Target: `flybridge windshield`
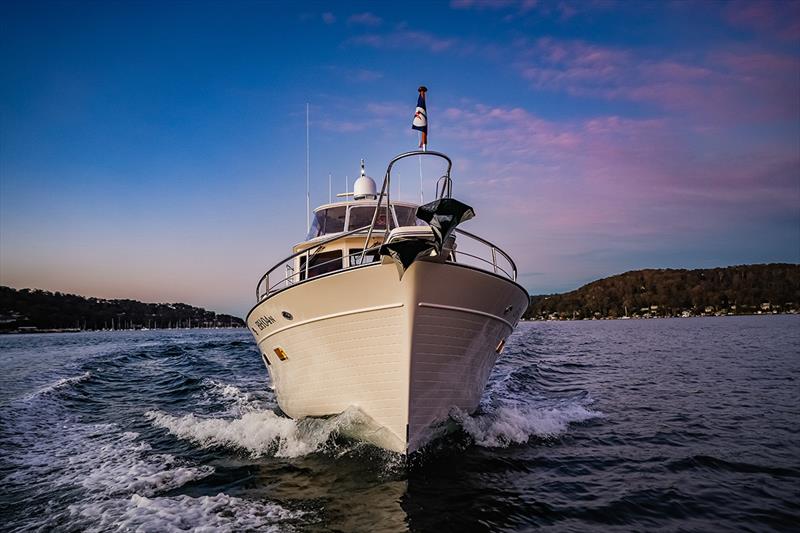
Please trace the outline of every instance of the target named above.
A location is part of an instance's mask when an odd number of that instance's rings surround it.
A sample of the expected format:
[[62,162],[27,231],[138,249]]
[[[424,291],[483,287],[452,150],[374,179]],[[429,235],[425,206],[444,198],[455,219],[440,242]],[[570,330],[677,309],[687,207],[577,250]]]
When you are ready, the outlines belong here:
[[[350,216],[348,226],[349,230],[351,230],[370,225],[375,211],[374,206],[361,206],[357,207],[351,207],[350,212]],[[375,225],[375,230],[386,230],[386,212],[384,208],[379,210]]]
[[341,232],[344,231],[346,208],[343,206],[316,211],[307,239],[311,239],[323,235]]
[[[339,206],[318,210],[314,216],[307,240],[322,236],[345,231],[345,221],[348,231],[369,225],[372,221],[375,206],[354,205],[349,207],[349,217],[346,218],[348,206]],[[416,218],[416,208],[412,206],[399,206],[393,206],[394,212],[394,219],[390,221],[390,227],[422,225],[427,225],[422,221]],[[383,207],[379,212],[375,227],[376,231],[386,229],[385,210]]]
[[416,208],[407,206],[395,206],[395,214],[399,226],[404,226],[425,225],[424,222],[416,218]]

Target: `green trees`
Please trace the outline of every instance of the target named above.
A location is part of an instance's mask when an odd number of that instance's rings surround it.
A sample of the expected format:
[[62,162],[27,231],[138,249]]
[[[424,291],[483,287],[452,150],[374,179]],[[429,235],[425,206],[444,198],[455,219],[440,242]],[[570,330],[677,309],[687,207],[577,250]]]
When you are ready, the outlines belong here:
[[800,308],[800,264],[760,264],[708,269],[685,270],[681,269],[651,269],[628,272],[593,282],[573,291],[563,294],[533,297],[524,318],[546,318],[552,316],[560,318],[624,317],[626,308],[629,316],[679,316],[685,311],[694,314],[704,314],[709,307],[712,313],[745,314],[759,311],[763,303],[770,303],[769,310],[781,312]]
[[33,327],[40,329],[127,329],[185,327],[245,327],[241,318],[221,314],[180,303],[170,304],[143,303],[133,300],[108,300],[33,289],[18,290],[7,287],[0,287],[0,331],[14,331],[18,328]]

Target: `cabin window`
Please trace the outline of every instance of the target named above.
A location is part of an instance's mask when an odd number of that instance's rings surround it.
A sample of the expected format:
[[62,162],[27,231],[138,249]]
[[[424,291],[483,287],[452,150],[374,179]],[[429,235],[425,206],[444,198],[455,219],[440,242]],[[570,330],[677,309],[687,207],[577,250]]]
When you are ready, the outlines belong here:
[[397,221],[399,226],[404,226],[427,225],[424,221],[416,218],[416,207],[402,206],[394,206]]
[[[367,226],[371,224],[375,210],[375,206],[360,206],[358,207],[351,207],[350,212],[349,229],[352,230]],[[385,206],[379,210],[374,229],[386,229],[386,211]]]
[[[355,266],[363,263],[360,262],[363,249],[361,248],[350,248],[349,251],[349,266]],[[368,264],[380,260],[379,251],[378,249],[370,252],[365,255],[363,264]]]
[[320,236],[344,231],[344,227],[346,208],[343,206],[316,211],[307,239],[311,239]]
[[[311,253],[311,260],[308,267],[308,278],[312,278],[327,273],[342,269],[342,250],[333,250],[326,252],[320,252],[315,254]],[[306,279],[306,255],[300,256],[300,280]]]

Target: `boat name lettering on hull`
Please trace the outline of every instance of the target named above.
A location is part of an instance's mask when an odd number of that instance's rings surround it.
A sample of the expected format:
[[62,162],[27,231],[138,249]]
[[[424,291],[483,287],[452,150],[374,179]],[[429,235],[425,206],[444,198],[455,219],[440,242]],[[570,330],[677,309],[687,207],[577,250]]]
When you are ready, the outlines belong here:
[[273,316],[267,316],[265,317],[263,316],[255,320],[256,325],[259,329],[259,331],[262,331],[268,327],[276,322]]

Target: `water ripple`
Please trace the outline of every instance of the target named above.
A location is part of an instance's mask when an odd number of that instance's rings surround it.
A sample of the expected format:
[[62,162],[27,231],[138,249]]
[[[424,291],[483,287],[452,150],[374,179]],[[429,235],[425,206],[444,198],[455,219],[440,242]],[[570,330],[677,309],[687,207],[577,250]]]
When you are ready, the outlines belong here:
[[348,531],[512,531],[548,527],[560,530],[788,530],[800,523],[796,502],[800,463],[800,429],[797,424],[800,371],[800,316],[638,321],[605,321],[521,324],[498,361],[476,414],[454,411],[445,426],[451,431],[409,461],[358,441],[359,410],[324,419],[292,421],[281,414],[258,353],[246,331],[164,331],[0,337],[0,510],[8,530],[104,531],[109,530],[176,531],[204,528],[217,531],[269,530]]

